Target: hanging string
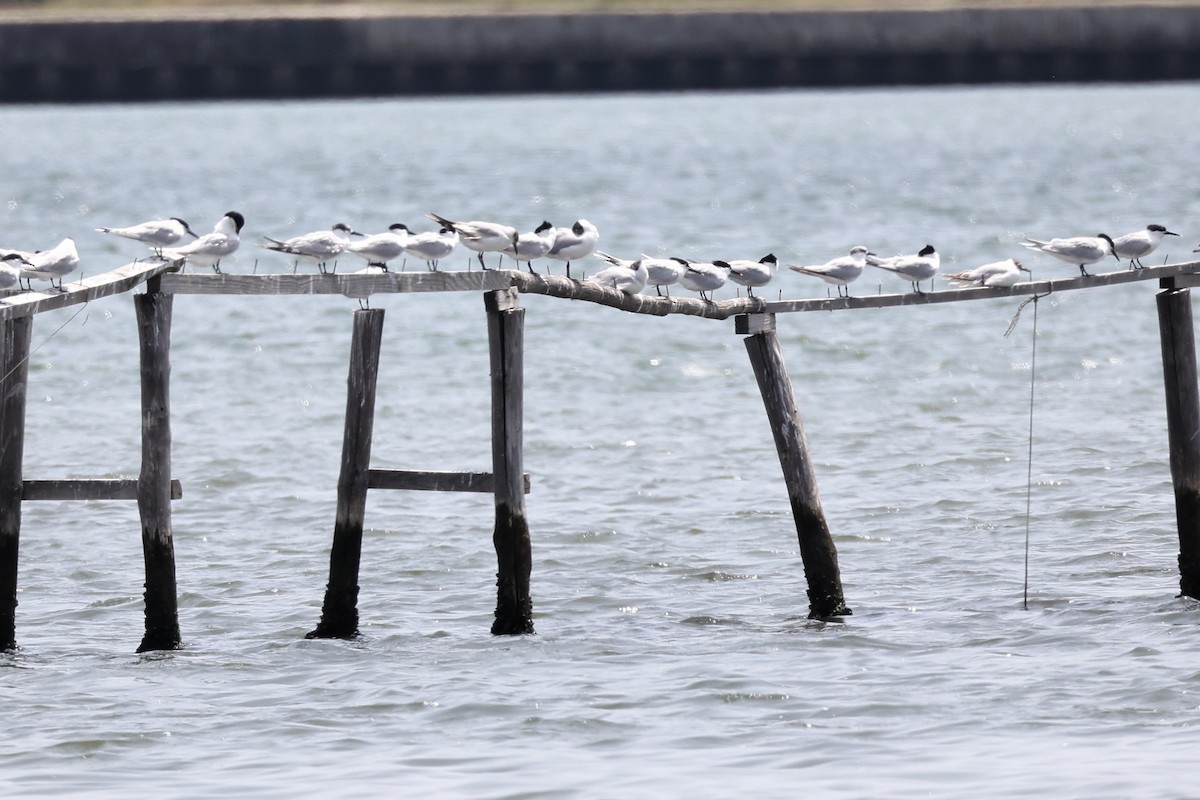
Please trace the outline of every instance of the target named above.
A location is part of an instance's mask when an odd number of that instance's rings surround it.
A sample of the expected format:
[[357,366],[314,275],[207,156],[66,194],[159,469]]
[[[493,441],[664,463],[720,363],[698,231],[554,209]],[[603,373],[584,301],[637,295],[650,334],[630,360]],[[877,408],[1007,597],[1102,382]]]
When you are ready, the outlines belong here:
[[1031,351],[1029,409],[1026,502],[1024,554],[1023,610],[1028,610],[1031,516],[1033,445],[1034,441],[1034,423],[1037,339],[1038,334],[1037,319],[1038,301],[1043,295],[1033,295],[1021,304],[1012,318],[1004,336],[1008,337],[1014,329],[1024,308],[1033,302],[1033,326]]
[[[80,305],[78,309],[66,320],[55,329],[51,334],[30,350],[29,354],[20,362],[14,366],[11,370],[0,378],[0,383],[5,381],[31,357],[69,324],[73,321],[86,309],[90,302],[90,300]],[[87,320],[85,317],[84,325]]]

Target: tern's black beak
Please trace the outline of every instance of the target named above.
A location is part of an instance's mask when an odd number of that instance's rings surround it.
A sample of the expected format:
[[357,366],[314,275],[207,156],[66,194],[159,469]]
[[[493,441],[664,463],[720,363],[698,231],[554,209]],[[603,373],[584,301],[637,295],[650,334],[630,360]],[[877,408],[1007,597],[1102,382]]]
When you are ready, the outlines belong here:
[[1118,263],[1121,263],[1121,258],[1115,253],[1115,244],[1111,237],[1103,233],[1100,233],[1096,236],[1106,241],[1110,246],[1110,253]]

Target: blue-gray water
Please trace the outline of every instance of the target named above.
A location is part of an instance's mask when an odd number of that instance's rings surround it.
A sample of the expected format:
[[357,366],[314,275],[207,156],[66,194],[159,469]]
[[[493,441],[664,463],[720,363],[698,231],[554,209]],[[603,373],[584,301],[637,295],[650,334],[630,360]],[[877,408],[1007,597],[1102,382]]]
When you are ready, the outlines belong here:
[[[372,492],[361,576],[362,641],[304,641],[320,615],[332,528],[352,309],[349,298],[177,297],[173,335],[174,472],[186,494],[174,506],[183,650],[141,657],[143,559],[133,503],[25,504],[16,654],[3,657],[4,738],[0,777],[11,796],[448,797],[1192,797],[1200,715],[1200,606],[1177,595],[1176,543],[1153,284],[1054,295],[1040,302],[1028,610],[1022,610],[1032,311],[1004,338],[1016,301],[784,316],[778,323],[854,616],[831,626],[809,622],[801,564],[778,462],[748,361],[730,322],[639,317],[590,305],[527,295],[526,444],[537,636],[491,638],[495,570],[489,497]],[[1151,259],[1189,260],[1200,238],[1197,152],[1198,86],[1113,87],[2,109],[0,243],[35,250],[74,235],[90,275],[142,256],[139,244],[95,235],[91,228],[175,214],[206,230],[227,209],[246,214],[245,244],[226,271],[290,271],[291,264],[250,244],[345,222],[364,230],[423,225],[424,212],[534,224],[590,218],[608,252],[820,262],[862,242],[881,254],[938,246],[946,271],[1023,253],[1020,237],[1129,232],[1156,221],[1182,233]],[[375,297],[387,315],[372,463],[390,468],[489,468],[486,327],[479,295]],[[38,317],[30,376],[25,477],[136,476],[140,456],[136,332],[128,296]],[[774,297],[824,296],[823,283],[786,272],[767,291]],[[1072,275],[1073,267],[1029,254],[1035,277]],[[907,288],[871,273],[855,293]]]

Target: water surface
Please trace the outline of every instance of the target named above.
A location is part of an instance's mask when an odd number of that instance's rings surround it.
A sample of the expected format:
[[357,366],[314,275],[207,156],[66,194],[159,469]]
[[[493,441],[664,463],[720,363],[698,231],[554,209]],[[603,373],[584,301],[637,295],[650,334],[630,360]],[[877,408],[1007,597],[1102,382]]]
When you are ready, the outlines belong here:
[[[1029,601],[1023,610],[1032,309],[1005,339],[1016,300],[784,317],[778,323],[854,615],[841,624],[812,623],[785,488],[748,361],[730,322],[639,317],[580,303],[527,295],[526,454],[537,636],[490,638],[494,571],[490,498],[376,491],[369,498],[360,591],[363,639],[353,643],[303,640],[320,616],[335,502],[352,299],[179,296],[173,331],[174,474],[185,486],[174,517],[184,649],[140,657],[143,575],[136,511],[131,503],[27,504],[23,510],[17,653],[3,658],[7,735],[0,771],[14,796],[357,797],[423,793],[457,797],[827,797],[1185,797],[1193,770],[1199,682],[1197,604],[1177,598],[1176,539],[1152,284],[1055,295],[1039,302]],[[175,214],[205,230],[230,208],[246,214],[245,245],[226,271],[291,271],[291,264],[250,244],[345,222],[368,231],[399,221],[423,229],[425,212],[534,225],[590,218],[610,253],[821,262],[861,243],[885,254],[936,244],[948,271],[1023,253],[1020,238],[1130,232],[1154,221],[1184,234],[1151,259],[1189,260],[1200,238],[1196,155],[1186,146],[1200,116],[1196,85],[1166,86],[676,95],[0,109],[5,138],[0,242],[34,250],[74,235],[91,275],[143,255],[137,244],[92,233],[92,228]],[[387,314],[372,464],[382,468],[488,469],[487,331],[480,297],[467,295],[374,297]],[[136,328],[127,296],[39,316],[30,372],[26,478],[136,476],[140,455]],[[824,285],[789,272],[767,289],[775,297],[824,296]],[[1072,275],[1073,267],[1031,254],[1025,261],[1039,278]],[[866,275],[855,293],[906,289],[889,276]]]

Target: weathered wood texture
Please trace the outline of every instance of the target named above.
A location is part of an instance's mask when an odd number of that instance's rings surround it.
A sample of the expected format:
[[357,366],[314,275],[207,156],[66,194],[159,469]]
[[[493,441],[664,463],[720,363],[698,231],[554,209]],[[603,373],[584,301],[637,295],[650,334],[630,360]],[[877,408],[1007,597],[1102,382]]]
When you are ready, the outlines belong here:
[[507,288],[512,283],[507,270],[445,271],[429,272],[422,265],[418,271],[406,272],[271,274],[252,274],[188,272],[179,272],[163,275],[162,292],[181,294],[276,295],[343,295],[355,298],[367,297],[373,294],[478,291]]
[[[560,277],[512,271],[512,284],[522,293],[540,294],[601,304],[633,313],[656,315],[678,314],[717,319],[746,314],[785,313],[895,307],[1002,298],[1059,292],[1161,279],[1178,276],[1184,281],[1200,279],[1187,277],[1200,272],[1200,261],[1136,270],[1123,270],[1097,274],[1089,277],[1077,276],[1053,280],[1023,283],[1007,288],[982,288],[948,289],[925,293],[878,294],[836,298],[818,298],[791,300],[767,300],[762,297],[744,298],[707,302],[692,297],[662,298],[649,294],[627,295],[617,290]],[[771,289],[782,284],[781,276],[771,285]],[[856,287],[867,284],[865,278]]]
[[760,390],[774,437],[795,521],[808,589],[810,618],[828,618],[852,613],[844,600],[836,549],[825,519],[802,425],[776,333],[771,330],[749,336],[744,341]]
[[1181,594],[1200,600],[1200,387],[1198,383],[1196,351],[1190,289],[1167,289],[1157,295],[1164,376],[1171,472],[1175,492],[1178,534],[1180,545],[1179,561]]
[[[659,297],[653,294],[629,295],[618,290],[583,281],[578,281],[560,276],[535,274],[530,272],[510,271],[513,286],[521,293],[538,294],[589,302],[612,307],[633,313],[661,316],[676,314],[715,319],[725,319],[738,314],[762,312],[770,304],[760,297],[741,298],[714,302],[701,300],[695,297]],[[676,291],[684,291],[675,286]]]
[[137,652],[173,649],[179,646],[181,637],[178,615],[176,574],[171,515],[172,483],[171,478],[170,351],[173,296],[154,292],[134,296],[139,335],[142,424],[142,463],[136,489],[141,526],[146,576],[145,585],[145,634]]
[[[87,501],[110,500],[138,500],[138,479],[60,479],[56,480],[24,480],[22,499],[26,501]],[[173,500],[182,498],[182,485],[177,479],[170,482],[170,496]]]
[[[369,475],[368,489],[480,493],[495,493],[495,484],[492,473],[476,472],[417,471],[370,469]],[[523,492],[528,493],[531,487],[530,476],[526,473],[523,477]]]
[[126,292],[166,271],[177,267],[179,262],[159,261],[133,263],[108,272],[64,283],[64,293],[56,290],[30,292],[0,291],[0,320],[29,315],[92,301],[99,298]]
[[330,572],[320,621],[316,629],[307,634],[307,638],[355,638],[358,634],[358,582],[369,473],[377,379],[384,317],[382,308],[355,311],[347,388],[347,401],[341,466],[338,484],[336,517],[330,559]]
[[836,298],[768,301],[762,311],[770,313],[781,313],[891,307],[933,304],[1054,293],[1168,278],[1200,272],[1200,261],[1142,269],[1113,271],[1089,276],[1078,276],[1053,280],[1021,283],[1005,288],[983,288],[949,289],[923,293],[883,294]]
[[492,443],[495,509],[496,516],[493,540],[498,562],[497,585],[497,604],[491,633],[498,635],[534,633],[530,581],[532,564],[531,541],[525,508],[523,470],[523,373],[524,309],[518,306],[514,290],[485,293],[490,353],[492,408]]
[[28,363],[32,326],[32,316],[0,321],[0,650],[11,650],[16,647],[15,632],[20,524],[21,520],[22,474]]

